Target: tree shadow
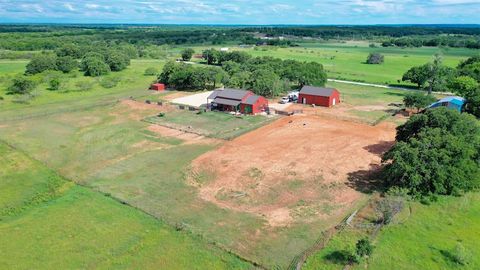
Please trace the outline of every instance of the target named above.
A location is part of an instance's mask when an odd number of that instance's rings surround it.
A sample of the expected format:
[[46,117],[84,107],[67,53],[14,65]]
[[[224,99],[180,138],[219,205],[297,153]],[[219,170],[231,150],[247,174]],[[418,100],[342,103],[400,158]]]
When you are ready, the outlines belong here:
[[[374,192],[382,191],[386,188],[382,180],[382,165],[377,163],[373,163],[369,165],[369,168],[348,173],[347,178],[347,186],[356,190],[363,193],[370,194]],[[392,147],[395,141],[382,141],[376,144],[365,146],[364,149],[373,154],[380,156],[382,155]]]
[[338,251],[334,251],[326,255],[325,256],[324,258],[332,263],[344,265],[351,262],[352,260],[353,255],[349,251],[345,250],[336,250]]
[[406,84],[400,83],[395,83],[391,84],[388,84],[388,86],[393,87],[405,88],[415,90],[419,90],[419,88],[417,86],[413,85]]
[[393,141],[382,141],[376,144],[366,146],[362,149],[368,150],[367,151],[376,155],[382,155],[387,151],[393,146],[395,142]]
[[369,170],[359,170],[354,172],[348,173],[347,177],[347,181],[346,185],[351,188],[358,191],[366,194],[370,194],[374,192],[379,192],[384,190],[383,180],[381,182],[381,166],[378,164],[371,164]]

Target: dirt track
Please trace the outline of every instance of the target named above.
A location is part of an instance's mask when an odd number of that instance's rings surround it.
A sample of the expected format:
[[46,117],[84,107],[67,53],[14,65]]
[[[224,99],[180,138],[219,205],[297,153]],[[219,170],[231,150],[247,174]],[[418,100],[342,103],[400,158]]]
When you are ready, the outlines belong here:
[[395,131],[394,126],[385,124],[374,127],[366,125],[315,116],[298,116],[284,118],[225,144],[218,149],[200,156],[193,163],[194,175],[202,175],[201,181],[192,176],[190,180],[193,185],[199,186],[201,197],[222,207],[261,215],[273,226],[284,226],[297,221],[307,222],[342,215],[361,197],[362,183],[356,181],[379,165],[381,153],[389,148],[394,139]]

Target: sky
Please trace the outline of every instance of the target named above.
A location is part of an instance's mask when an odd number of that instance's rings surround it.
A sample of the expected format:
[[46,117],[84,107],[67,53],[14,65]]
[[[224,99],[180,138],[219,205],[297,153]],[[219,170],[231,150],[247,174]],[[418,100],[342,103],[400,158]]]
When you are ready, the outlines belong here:
[[260,1],[250,0],[233,0],[225,1],[203,0],[98,0],[94,1],[68,0],[0,0],[0,23],[87,23],[192,24],[310,24],[314,25],[331,24],[480,24],[480,0],[316,0],[297,0],[293,1],[279,0],[264,0]]

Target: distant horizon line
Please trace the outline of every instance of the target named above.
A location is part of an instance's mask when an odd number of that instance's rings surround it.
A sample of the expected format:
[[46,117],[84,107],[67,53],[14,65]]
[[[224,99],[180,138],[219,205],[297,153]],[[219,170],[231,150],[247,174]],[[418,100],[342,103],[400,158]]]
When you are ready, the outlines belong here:
[[107,22],[101,23],[69,22],[0,22],[0,25],[94,25],[98,26],[105,25],[116,26],[114,25],[123,26],[228,26],[245,26],[249,27],[262,26],[268,26],[272,27],[279,26],[434,26],[453,27],[457,26],[480,27],[480,24],[468,23],[460,23],[456,24],[448,23],[424,23],[386,24],[227,24],[205,23],[123,23]]

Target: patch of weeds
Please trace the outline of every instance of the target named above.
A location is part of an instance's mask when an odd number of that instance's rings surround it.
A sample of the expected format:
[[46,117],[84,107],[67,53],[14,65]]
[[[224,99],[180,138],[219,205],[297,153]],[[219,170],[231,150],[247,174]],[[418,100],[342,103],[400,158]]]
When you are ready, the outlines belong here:
[[193,181],[200,186],[202,186],[212,181],[216,178],[216,175],[214,171],[212,170],[207,170],[193,171],[194,170],[190,171],[190,176]]
[[472,259],[472,255],[469,250],[466,249],[461,243],[457,243],[455,247],[451,250],[445,250],[441,251],[442,255],[447,259],[452,262],[458,265],[464,266],[469,265]]
[[302,187],[303,187],[304,183],[304,181],[299,179],[295,179],[291,181],[290,181],[287,183],[288,187],[288,189],[293,190],[297,190]]
[[262,180],[264,177],[264,173],[259,169],[255,167],[253,167],[249,169],[247,173],[247,176],[250,177],[250,178],[258,181],[258,180]]

